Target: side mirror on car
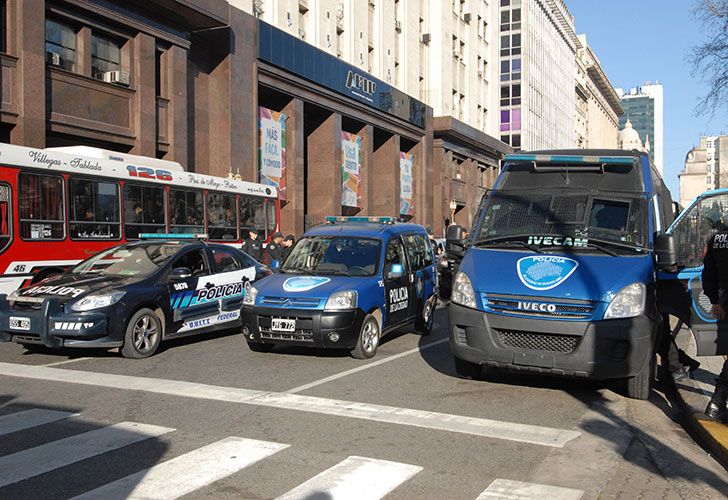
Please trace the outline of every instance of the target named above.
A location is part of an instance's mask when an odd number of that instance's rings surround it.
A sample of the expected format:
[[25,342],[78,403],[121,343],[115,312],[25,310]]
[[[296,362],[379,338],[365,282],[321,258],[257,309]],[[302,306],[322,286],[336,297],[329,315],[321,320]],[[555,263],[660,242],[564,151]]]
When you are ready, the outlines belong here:
[[404,267],[400,264],[392,264],[388,267],[386,275],[387,275],[387,279],[394,279],[399,278],[404,275]]
[[172,270],[169,276],[169,281],[173,281],[173,282],[186,280],[192,277],[192,271],[188,268],[184,267],[180,267]]
[[676,245],[674,237],[672,234],[664,233],[656,233],[654,236],[654,250],[657,269],[663,271],[669,270],[677,265],[678,258]]
[[445,251],[447,255],[458,260],[461,260],[465,253],[465,245],[463,229],[460,225],[451,225],[447,227],[446,236],[446,240]]

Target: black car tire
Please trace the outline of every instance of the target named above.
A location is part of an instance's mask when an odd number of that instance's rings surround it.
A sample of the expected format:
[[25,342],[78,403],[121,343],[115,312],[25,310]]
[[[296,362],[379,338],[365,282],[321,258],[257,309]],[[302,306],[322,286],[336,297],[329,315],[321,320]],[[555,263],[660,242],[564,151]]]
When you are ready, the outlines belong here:
[[264,353],[271,352],[274,347],[274,344],[258,342],[247,342],[248,346],[251,351],[256,352]]
[[626,379],[625,383],[626,385],[625,392],[627,397],[639,400],[646,400],[649,398],[651,387],[655,378],[656,372],[656,356],[652,351],[649,358],[639,373],[632,377]]
[[481,365],[464,360],[454,356],[454,362],[456,374],[461,378],[468,379],[478,380],[482,378],[483,368]]
[[[436,307],[437,299],[431,297],[430,300],[426,301],[422,314],[416,319],[415,326],[415,330],[420,334],[424,336],[430,335],[432,332],[434,324],[434,315]],[[425,321],[425,316],[429,317]]]
[[160,321],[155,312],[147,308],[142,308],[132,316],[127,325],[124,343],[121,349],[122,355],[127,358],[138,359],[147,358],[155,353],[161,341],[162,333],[162,326]]
[[351,352],[351,356],[357,359],[368,359],[373,357],[376,353],[379,343],[381,332],[378,320],[373,315],[369,314],[363,320],[359,335],[357,339],[356,347]]

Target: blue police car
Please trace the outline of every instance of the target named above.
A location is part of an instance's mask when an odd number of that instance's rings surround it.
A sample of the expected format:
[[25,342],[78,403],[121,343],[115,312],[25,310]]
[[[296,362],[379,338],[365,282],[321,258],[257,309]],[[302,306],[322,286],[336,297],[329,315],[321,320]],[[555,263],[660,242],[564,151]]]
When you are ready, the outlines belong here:
[[349,349],[353,357],[362,359],[374,357],[383,333],[413,325],[422,335],[431,333],[436,299],[436,273],[433,253],[425,230],[421,225],[398,223],[388,217],[329,217],[326,224],[308,231],[298,242],[277,273],[262,280],[251,287],[243,302],[242,329],[250,348],[255,351],[266,351],[279,344]]

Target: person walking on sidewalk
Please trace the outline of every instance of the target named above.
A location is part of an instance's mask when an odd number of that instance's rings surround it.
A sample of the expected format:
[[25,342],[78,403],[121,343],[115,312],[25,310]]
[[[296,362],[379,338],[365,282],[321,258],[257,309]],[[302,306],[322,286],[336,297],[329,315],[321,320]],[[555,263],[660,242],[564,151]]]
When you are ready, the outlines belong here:
[[[726,302],[726,293],[728,293],[728,229],[724,225],[722,229],[708,240],[703,263],[702,284],[705,295],[709,298],[711,305],[711,314],[720,323],[727,319]],[[705,411],[705,415],[712,419],[726,422],[728,418],[728,410],[726,406],[728,399],[728,359],[725,360],[721,371],[716,378],[715,391]]]

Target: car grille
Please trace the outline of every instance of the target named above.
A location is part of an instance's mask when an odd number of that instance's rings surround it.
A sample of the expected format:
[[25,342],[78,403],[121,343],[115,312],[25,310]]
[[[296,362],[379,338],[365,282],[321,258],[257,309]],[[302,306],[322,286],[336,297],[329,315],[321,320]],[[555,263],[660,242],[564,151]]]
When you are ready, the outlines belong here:
[[497,329],[498,338],[501,344],[507,347],[537,351],[545,351],[563,353],[570,353],[575,350],[581,337],[570,335],[559,335]]
[[[594,315],[597,303],[592,301],[575,299],[523,296],[489,293],[482,293],[481,296],[485,311],[491,313],[514,316],[521,316],[560,320],[566,320],[589,321]],[[548,307],[549,311],[536,311],[520,307],[525,303],[534,303]]]
[[309,317],[291,316],[282,315],[274,317],[284,319],[296,319],[296,328],[294,332],[275,332],[271,330],[272,316],[259,315],[258,318],[258,327],[261,339],[313,342],[313,319]]
[[277,307],[307,308],[317,308],[322,300],[313,298],[295,298],[279,297],[265,296],[261,298],[261,304]]
[[43,344],[43,343],[39,335],[25,334],[13,334],[13,340],[19,343],[39,344]]

